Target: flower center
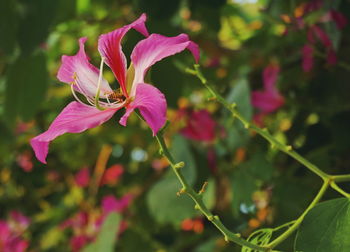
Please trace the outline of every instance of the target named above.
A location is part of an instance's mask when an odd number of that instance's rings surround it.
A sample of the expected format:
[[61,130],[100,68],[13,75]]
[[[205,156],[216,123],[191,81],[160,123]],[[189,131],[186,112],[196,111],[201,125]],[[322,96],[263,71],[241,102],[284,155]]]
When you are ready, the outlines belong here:
[[80,100],[75,91],[77,91],[83,95],[88,103],[92,106],[96,107],[97,109],[102,110],[113,108],[119,108],[123,106],[128,103],[128,99],[124,96],[120,89],[116,90],[111,93],[104,93],[102,97],[100,97],[102,78],[103,78],[103,74],[104,58],[101,59],[98,81],[97,83],[95,96],[90,94],[81,87],[78,76],[75,72],[73,76],[74,81],[71,86],[72,93],[76,100],[83,104],[87,104]]

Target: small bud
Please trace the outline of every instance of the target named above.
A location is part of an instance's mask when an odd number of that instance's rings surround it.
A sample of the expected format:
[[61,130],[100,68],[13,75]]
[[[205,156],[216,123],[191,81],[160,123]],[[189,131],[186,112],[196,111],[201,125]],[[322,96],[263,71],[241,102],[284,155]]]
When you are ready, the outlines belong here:
[[228,242],[229,242],[229,240],[228,236],[225,235],[224,238],[225,241]]
[[217,215],[216,215],[213,217],[217,220],[219,220],[219,216]]
[[291,145],[287,145],[289,146],[286,146],[286,151],[291,151],[292,150],[292,146]]
[[231,106],[232,109],[236,109],[237,105],[236,103],[232,103]]
[[213,221],[214,220],[214,216],[212,215],[211,215],[206,218],[210,221]]
[[178,162],[180,163],[176,163],[174,166],[175,169],[179,169],[183,167],[184,167],[185,163],[183,162]]
[[194,207],[196,210],[200,210],[200,206],[197,204],[196,203]]

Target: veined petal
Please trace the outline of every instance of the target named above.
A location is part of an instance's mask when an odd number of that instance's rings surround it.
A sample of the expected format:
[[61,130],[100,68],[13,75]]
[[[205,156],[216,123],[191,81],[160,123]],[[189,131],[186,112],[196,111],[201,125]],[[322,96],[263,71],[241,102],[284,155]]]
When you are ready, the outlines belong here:
[[166,100],[163,94],[158,89],[151,85],[143,83],[137,84],[135,99],[127,106],[126,111],[122,118],[119,121],[121,125],[126,126],[126,123],[129,116],[134,109],[137,108],[139,109],[141,114],[145,120],[152,130],[154,136],[156,135],[160,128],[165,124],[166,120],[166,115],[167,105]]
[[175,37],[168,37],[157,34],[151,34],[149,37],[139,42],[135,47],[131,55],[131,60],[134,66],[135,70],[135,76],[131,93],[131,97],[135,93],[136,89],[136,84],[144,82],[144,78],[147,71],[152,65],[166,57],[173,55],[182,51],[186,49],[190,50],[193,55],[195,59],[196,63],[198,63],[199,57],[199,50],[198,45],[191,41],[186,34],[181,34]]
[[122,50],[121,41],[125,34],[132,28],[136,30],[142,34],[147,37],[149,35],[144,23],[145,23],[146,19],[146,15],[142,14],[137,20],[132,23],[121,28],[119,28],[109,33],[103,34],[99,37],[98,44],[98,49],[102,57],[105,57],[106,64],[111,68],[114,74],[120,85],[124,95],[128,98],[128,94],[126,88],[126,72],[127,64],[125,56]]
[[[74,89],[81,93],[92,97],[96,94],[99,75],[99,69],[89,63],[89,58],[85,52],[84,45],[87,39],[88,38],[84,37],[79,39],[79,45],[80,49],[76,55],[72,56],[63,55],[61,59],[62,63],[58,71],[57,78],[61,81],[73,85]],[[101,87],[101,97],[105,97],[104,93],[105,94],[109,94],[113,92],[108,83],[104,78],[102,78]]]
[[48,149],[50,141],[61,135],[65,133],[79,133],[87,129],[96,127],[100,125],[111,118],[118,109],[108,109],[102,111],[90,106],[82,104],[78,102],[72,102],[67,105],[51,124],[47,131],[31,139],[31,145],[34,150],[37,159],[43,163],[46,163],[46,157],[48,153]]

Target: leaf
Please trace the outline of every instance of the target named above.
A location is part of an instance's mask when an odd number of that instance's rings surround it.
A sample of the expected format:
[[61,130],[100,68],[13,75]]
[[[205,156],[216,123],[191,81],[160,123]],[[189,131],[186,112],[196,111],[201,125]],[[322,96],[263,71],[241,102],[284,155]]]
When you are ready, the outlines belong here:
[[247,81],[245,78],[241,78],[241,79],[237,81],[237,83],[232,89],[227,98],[227,101],[231,103],[236,103],[238,112],[241,113],[244,118],[249,121],[251,120],[253,111],[250,99],[250,89]]
[[5,104],[5,115],[10,126],[18,116],[19,117],[26,121],[31,119],[35,114],[41,103],[44,99],[48,84],[48,74],[46,66],[46,56],[40,52],[27,57],[21,57],[16,60],[7,73]]
[[235,216],[238,216],[240,207],[243,204],[247,206],[251,206],[253,205],[252,196],[253,192],[257,189],[257,186],[255,182],[255,178],[253,178],[245,169],[241,169],[237,171],[231,177],[231,182],[233,195],[232,206],[233,212]]
[[30,1],[23,1],[23,7],[25,14],[19,25],[18,39],[22,54],[28,55],[34,51],[39,45],[45,41],[49,33],[49,29],[55,17],[57,5],[58,5],[59,1],[55,0],[34,0]]
[[[194,209],[194,204],[190,198],[184,195],[179,197],[176,193],[181,189],[182,186],[169,166],[168,171],[161,180],[152,187],[147,196],[147,204],[151,214],[156,221],[163,224],[168,223],[178,225],[183,219],[192,217],[197,213]],[[185,166],[181,168],[184,175],[191,186],[195,182],[196,176],[196,165],[187,141],[180,136],[175,136],[173,142],[171,154],[172,152],[176,161],[185,161]]]
[[344,198],[330,200],[316,205],[305,217],[298,231],[295,242],[295,250],[299,251],[308,252],[314,251],[321,252],[327,252],[331,251],[342,252],[348,252],[350,247],[350,241],[349,237],[350,231],[350,199]]
[[15,47],[16,43],[16,35],[18,24],[18,15],[16,12],[16,4],[14,0],[7,0],[2,2],[0,10],[0,37],[3,39],[0,39],[0,50],[3,50],[6,54],[10,55],[13,51]]
[[91,244],[84,248],[83,252],[95,252],[99,251],[108,252],[112,252],[114,251],[114,247],[117,239],[117,232],[118,234],[121,219],[120,215],[114,212],[113,212],[108,215],[104,221],[100,231],[97,238],[95,242]]

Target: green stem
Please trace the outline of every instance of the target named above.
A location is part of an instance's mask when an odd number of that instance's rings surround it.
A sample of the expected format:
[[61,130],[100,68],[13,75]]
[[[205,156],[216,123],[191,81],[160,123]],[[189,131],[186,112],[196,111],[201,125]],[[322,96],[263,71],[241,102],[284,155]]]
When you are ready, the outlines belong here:
[[338,182],[343,182],[350,181],[350,174],[346,174],[348,175],[335,175],[331,177],[333,181]]
[[179,193],[185,193],[192,198],[195,203],[195,208],[202,212],[210,222],[214,224],[224,236],[226,241],[231,241],[238,244],[242,246],[248,247],[248,248],[260,251],[268,251],[271,249],[261,247],[257,245],[251,243],[241,238],[237,235],[227,229],[221,221],[219,217],[213,215],[210,211],[205,205],[202,199],[202,194],[195,192],[193,188],[188,184],[181,171],[182,167],[185,166],[183,162],[176,163],[174,159],[168,149],[165,142],[161,132],[155,136],[157,140],[161,150],[162,154],[166,157],[182,186],[182,188]]
[[347,198],[350,198],[350,194],[346,192],[342,189],[341,189],[333,180],[330,184],[331,187],[338,192]]
[[195,72],[195,75],[201,80],[202,84],[206,87],[216,100],[217,100],[231,112],[233,116],[237,118],[244,126],[247,129],[251,129],[255,131],[269,142],[270,142],[271,146],[278,149],[283,152],[292,157],[298,161],[311,171],[316,174],[320,177],[325,181],[325,180],[329,179],[330,176],[324,172],[304,158],[292,149],[292,146],[288,146],[283,144],[277,140],[269,133],[267,129],[262,129],[253,124],[249,122],[238,112],[236,103],[231,104],[226,101],[220,94],[209,85],[206,79],[201,72],[199,68],[199,65],[195,65],[195,71],[192,72],[188,71],[187,72],[191,73]]
[[328,180],[324,182],[321,188],[318,193],[314,199],[308,207],[296,221],[295,221],[291,227],[273,241],[266,245],[266,247],[271,249],[275,247],[289,237],[299,226],[308,212],[318,203],[326,191],[329,186],[330,182],[329,180]]
[[273,228],[273,232],[275,232],[286,227],[288,227],[295,223],[297,221],[295,220],[288,222],[281,225],[275,228]]

